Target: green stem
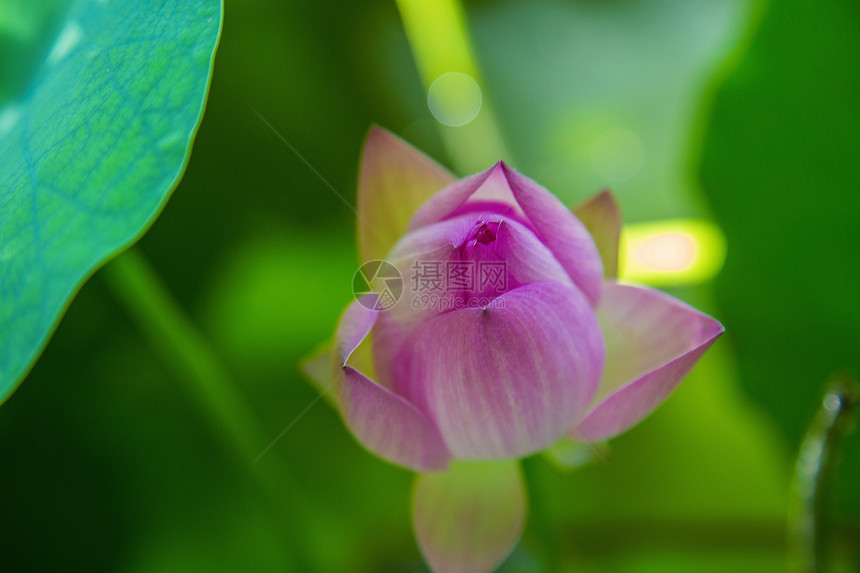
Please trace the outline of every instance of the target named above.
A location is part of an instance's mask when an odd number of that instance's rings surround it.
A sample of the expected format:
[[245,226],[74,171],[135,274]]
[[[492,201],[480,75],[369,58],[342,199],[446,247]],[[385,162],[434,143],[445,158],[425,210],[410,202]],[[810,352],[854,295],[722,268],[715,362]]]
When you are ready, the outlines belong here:
[[138,250],[132,248],[104,267],[103,276],[117,298],[123,305],[153,348],[178,381],[184,382],[196,401],[203,406],[219,431],[245,459],[252,460],[265,445],[264,434],[257,425],[252,411],[239,394],[221,361],[176,302]]
[[[461,72],[472,76],[479,85],[483,84],[479,67],[473,52],[461,3],[457,0],[396,0],[410,46],[426,92],[437,77],[446,72]],[[456,171],[466,174],[485,169],[500,159],[513,163],[511,154],[505,144],[497,123],[490,99],[484,94],[481,110],[475,119],[466,125],[453,127],[436,122]]]
[[551,572],[559,571],[561,567],[561,541],[558,528],[553,523],[549,515],[541,481],[541,465],[546,463],[540,454],[522,460],[523,475],[527,485],[529,500],[529,509],[528,524],[532,535],[529,536],[530,544],[541,564],[544,571]]
[[[257,422],[253,410],[236,388],[235,384],[219,357],[175,300],[139,250],[132,248],[106,265],[101,274],[107,284],[177,381],[184,384],[197,403],[206,411],[214,428],[249,468],[254,465],[255,475],[285,526],[284,533],[294,540],[302,538],[297,513],[307,517],[313,515],[307,506],[307,501],[290,470],[280,457],[271,453],[262,457],[260,464],[254,463],[272,437]],[[297,555],[299,570],[306,570],[303,555]]]
[[791,569],[798,572],[811,573],[827,571],[828,554],[829,522],[827,512],[830,480],[839,461],[842,442],[853,428],[860,402],[860,386],[855,379],[843,374],[838,376],[828,384],[818,410],[808,428],[799,450],[792,482],[789,504],[789,544]]

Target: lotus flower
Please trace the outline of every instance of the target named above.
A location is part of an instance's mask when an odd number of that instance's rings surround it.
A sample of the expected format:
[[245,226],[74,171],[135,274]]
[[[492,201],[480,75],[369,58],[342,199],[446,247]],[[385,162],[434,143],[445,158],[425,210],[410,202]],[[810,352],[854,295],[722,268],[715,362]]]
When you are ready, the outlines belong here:
[[418,543],[435,572],[485,572],[498,565],[519,539],[525,515],[525,496],[517,459],[546,448],[565,436],[578,441],[604,441],[630,428],[662,403],[724,328],[716,320],[657,290],[615,282],[620,221],[617,203],[605,191],[572,212],[540,185],[501,162],[480,173],[458,180],[442,167],[389,132],[374,127],[365,141],[358,188],[358,245],[362,261],[388,261],[386,280],[402,277],[402,297],[386,310],[369,293],[350,304],[339,322],[332,347],[307,364],[305,369],[322,390],[331,389],[345,423],[360,443],[380,457],[419,472],[414,493],[413,517]]

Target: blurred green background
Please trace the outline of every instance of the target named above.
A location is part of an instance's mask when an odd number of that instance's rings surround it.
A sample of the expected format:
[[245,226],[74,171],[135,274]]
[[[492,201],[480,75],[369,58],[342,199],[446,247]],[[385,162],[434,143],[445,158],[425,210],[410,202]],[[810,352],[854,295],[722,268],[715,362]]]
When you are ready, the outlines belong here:
[[[399,134],[461,173],[480,157],[450,156],[448,142],[469,128],[445,128],[434,120],[395,2],[361,2],[228,1],[207,109],[186,175],[139,248],[212,346],[266,433],[259,450],[295,422],[255,467],[237,455],[202,405],[131,319],[103,271],[83,287],[30,376],[0,411],[0,568],[5,570],[425,572],[408,519],[411,474],[368,455],[349,435],[336,415],[300,376],[297,363],[330,334],[346,303],[356,265],[353,212],[256,116],[255,109],[341,194],[353,198],[361,139],[373,122]],[[541,456],[527,461],[532,508],[524,539],[502,571],[784,571],[785,520],[792,459],[827,378],[838,369],[860,369],[860,144],[860,6],[855,1],[645,0],[512,1],[472,0],[463,4],[478,64],[486,112],[492,110],[511,163],[573,205],[606,185],[617,193],[628,223],[683,217],[713,219],[724,230],[728,247],[725,266],[713,282],[668,289],[725,322],[727,332],[662,409],[611,444],[610,459],[567,472]],[[831,502],[837,553],[845,571],[860,561],[860,436],[847,439]],[[50,40],[22,48],[0,26],[0,63],[23,70],[50,49]],[[26,74],[15,70],[0,96],[11,97]],[[56,20],[41,21],[48,39]]]

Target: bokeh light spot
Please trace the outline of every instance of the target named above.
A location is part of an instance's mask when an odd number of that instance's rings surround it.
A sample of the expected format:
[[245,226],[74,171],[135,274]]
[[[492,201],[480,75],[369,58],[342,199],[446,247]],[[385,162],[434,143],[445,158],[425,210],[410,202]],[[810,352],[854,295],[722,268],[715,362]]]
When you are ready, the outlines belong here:
[[439,122],[451,126],[462,126],[472,121],[480,111],[482,103],[482,93],[478,84],[470,75],[459,72],[448,72],[439,76],[432,83],[428,91],[428,105],[433,115]]
[[670,286],[702,283],[713,278],[722,266],[725,258],[725,240],[719,228],[707,221],[686,219],[625,225],[621,239],[621,277],[626,280],[660,286]]
[[673,271],[682,271],[690,268],[695,261],[697,254],[697,244],[694,237],[682,232],[667,232],[659,235],[648,241],[643,241],[636,245],[638,251],[630,254],[635,258],[644,261],[656,270]]

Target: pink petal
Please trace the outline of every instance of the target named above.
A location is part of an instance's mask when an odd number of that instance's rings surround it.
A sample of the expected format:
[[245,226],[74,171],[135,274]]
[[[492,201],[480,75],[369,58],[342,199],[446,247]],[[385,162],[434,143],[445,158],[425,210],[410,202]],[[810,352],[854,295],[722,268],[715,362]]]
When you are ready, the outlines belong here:
[[454,462],[446,473],[417,475],[413,496],[413,520],[416,536],[423,555],[435,573],[489,573],[501,564],[517,543],[521,535],[526,511],[526,496],[524,484],[517,462],[513,460],[492,462]]
[[341,317],[336,331],[333,349],[339,359],[339,367],[345,366],[352,353],[367,336],[375,324],[378,313],[368,308],[357,300],[349,305]]
[[500,255],[505,260],[507,270],[519,284],[526,284],[532,282],[544,280],[549,280],[573,285],[569,276],[548,248],[527,228],[513,220],[506,220],[499,227],[496,239]]
[[626,430],[641,420],[666,399],[705,351],[724,330],[720,322],[657,290],[606,283],[601,304],[597,311],[606,342],[606,368],[592,410],[570,435],[574,439],[594,441],[605,440]]
[[369,310],[356,301],[348,307],[341,320],[335,340],[335,381],[337,385],[340,409],[345,422],[360,443],[379,456],[400,465],[419,471],[439,471],[446,467],[450,456],[438,430],[426,415],[408,401],[373,381],[353,366],[352,362],[360,357],[352,354],[369,333],[376,320],[376,312]]
[[[451,184],[437,193],[420,207],[414,215],[408,226],[409,231],[413,231],[427,225],[439,222],[453,213],[473,195],[477,192],[480,187],[491,178],[499,168],[498,164],[485,171],[461,179]],[[504,196],[495,182],[498,178],[494,178],[494,183],[487,194]],[[497,200],[501,197],[493,197]]]
[[441,471],[447,467],[450,455],[438,431],[423,413],[403,398],[387,390],[350,366],[346,366],[344,370],[340,397],[342,414],[348,426],[359,441],[373,453],[396,464],[418,471]]
[[457,219],[441,222],[409,233],[395,246],[387,259],[397,267],[404,281],[404,289],[400,300],[391,308],[380,314],[374,330],[375,343],[373,349],[378,379],[385,386],[392,387],[393,374],[392,370],[395,357],[413,330],[442,312],[442,307],[449,309],[453,293],[448,291],[424,289],[412,283],[422,278],[413,267],[426,263],[436,266],[444,276],[446,263],[456,257],[456,244],[458,237],[465,236],[470,226],[470,222]]
[[596,306],[600,299],[603,279],[603,270],[600,255],[591,236],[586,228],[553,194],[532,180],[518,173],[503,163],[502,167],[506,176],[515,199],[533,226],[537,237],[548,247],[591,303]]
[[620,207],[614,195],[608,190],[603,190],[573,209],[573,213],[586,227],[594,240],[602,260],[605,278],[613,278],[617,276],[619,245],[622,222]]
[[[474,229],[476,221],[500,219],[496,214],[476,211],[441,221],[410,232],[397,244],[389,255],[389,259],[399,270],[406,286],[400,301],[390,309],[380,315],[374,328],[374,355],[378,376],[377,380],[386,387],[392,387],[392,365],[401,347],[413,330],[439,314],[465,307],[460,291],[434,289],[422,284],[421,264],[432,264],[444,275],[446,262],[457,260],[457,247]],[[550,280],[572,285],[570,278],[551,253],[534,235],[529,229],[514,220],[502,218],[495,243],[498,257],[505,262],[506,287],[510,289],[532,282]],[[486,293],[473,293],[472,301],[486,301],[501,293],[491,288]]]
[[596,392],[604,357],[602,336],[593,311],[580,291],[573,286],[549,281],[529,284],[508,292],[483,308],[458,310],[439,315],[416,329],[395,360],[394,389],[425,411],[434,420],[451,452],[458,458],[485,459],[522,456],[547,447],[568,430],[572,421],[582,414]]
[[494,247],[498,259],[505,262],[505,269],[514,281],[508,288],[531,282],[550,280],[573,284],[565,271],[548,248],[527,227],[513,219],[503,218],[493,211],[475,211],[442,220],[422,227],[409,233],[398,242],[389,254],[389,261],[396,266],[404,280],[406,287],[400,301],[383,315],[385,321],[393,320],[418,324],[425,322],[440,312],[454,308],[450,306],[428,308],[423,302],[430,295],[449,299],[458,296],[458,292],[444,288],[444,279],[440,279],[441,288],[430,287],[424,265],[431,265],[444,276],[447,262],[460,260],[457,249],[464,243],[477,224],[484,220],[500,222]]
[[390,132],[375,126],[369,132],[364,144],[360,168],[357,200],[358,206],[358,235],[359,253],[362,261],[383,259],[390,248],[405,232],[410,219],[421,204],[442,188],[456,179],[450,172],[430,158]]
[[471,210],[475,207],[493,203],[507,215],[528,225],[559,261],[574,282],[579,287],[594,306],[598,303],[602,286],[603,272],[601,259],[594,242],[585,226],[551,193],[533,181],[519,174],[504,163],[500,162],[486,171],[460,180],[439,192],[418,210],[410,223],[409,229],[414,230]]

